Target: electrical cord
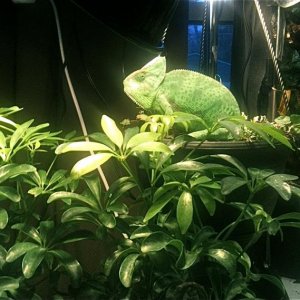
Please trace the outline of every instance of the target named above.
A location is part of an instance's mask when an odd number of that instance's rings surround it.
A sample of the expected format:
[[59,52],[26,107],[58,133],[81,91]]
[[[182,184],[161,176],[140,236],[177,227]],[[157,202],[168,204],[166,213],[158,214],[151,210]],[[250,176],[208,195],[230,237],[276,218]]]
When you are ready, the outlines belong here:
[[[82,113],[76,94],[71,80],[66,62],[64,50],[61,30],[59,18],[56,6],[53,0],[49,0],[50,3],[52,7],[55,19],[57,30],[59,46],[62,64],[63,65],[64,71],[73,102],[78,117],[82,132],[85,137],[85,141],[89,141],[89,139],[88,134],[86,126]],[[108,190],[109,186],[107,180],[103,171],[100,165],[97,169],[104,185],[105,189]],[[91,149],[89,154],[93,155],[94,153]]]
[[254,0],[254,1],[259,17],[263,30],[267,43],[271,56],[276,73],[279,81],[280,87],[283,93],[283,102],[285,110],[286,111],[288,110],[289,102],[289,100],[286,92],[285,89],[284,83],[282,78],[278,63],[277,58],[275,54],[270,36],[267,28],[263,14],[258,0]]

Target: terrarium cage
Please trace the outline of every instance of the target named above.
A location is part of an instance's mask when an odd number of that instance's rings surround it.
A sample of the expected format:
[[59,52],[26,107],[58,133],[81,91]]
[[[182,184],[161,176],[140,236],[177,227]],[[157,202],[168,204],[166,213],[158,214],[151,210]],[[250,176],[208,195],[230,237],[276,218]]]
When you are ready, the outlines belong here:
[[[283,15],[282,9],[290,7],[300,2],[299,0],[267,0],[265,1],[253,0],[255,5],[268,47],[269,53],[274,67],[275,77],[277,77],[279,88],[274,86],[272,87],[272,91],[269,96],[267,114],[270,120],[273,121],[280,111],[280,115],[285,115],[289,109],[289,100],[285,88],[278,62],[282,58],[283,52],[283,42],[285,38],[285,34],[286,24]],[[208,54],[206,57],[201,53],[201,60],[207,60],[200,63],[208,66],[207,71],[208,75],[217,79],[218,79],[218,74],[216,74],[216,66],[218,49],[217,42],[216,3],[224,0],[205,0],[205,4],[203,22],[204,32],[202,33],[207,35],[207,37],[202,36],[202,44],[201,46],[202,52],[205,47],[204,43],[207,42]],[[265,3],[270,6],[277,6],[276,24],[272,39],[261,8],[261,3]]]

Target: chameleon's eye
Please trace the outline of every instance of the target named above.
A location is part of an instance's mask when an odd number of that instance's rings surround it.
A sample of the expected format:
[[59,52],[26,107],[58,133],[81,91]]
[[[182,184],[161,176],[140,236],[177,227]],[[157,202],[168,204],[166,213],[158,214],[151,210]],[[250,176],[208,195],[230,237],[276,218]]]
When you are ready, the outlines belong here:
[[145,77],[145,74],[143,73],[139,73],[136,78],[136,80],[140,82],[144,81]]

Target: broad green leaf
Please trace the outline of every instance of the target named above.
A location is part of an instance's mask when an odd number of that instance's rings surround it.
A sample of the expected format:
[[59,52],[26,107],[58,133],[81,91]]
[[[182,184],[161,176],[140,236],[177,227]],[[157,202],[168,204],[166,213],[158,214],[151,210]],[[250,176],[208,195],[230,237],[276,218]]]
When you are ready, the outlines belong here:
[[12,187],[6,186],[0,186],[0,198],[4,197],[14,202],[19,202],[21,198],[16,189]]
[[252,179],[264,179],[274,174],[275,172],[274,170],[268,169],[249,168],[248,167],[248,171]]
[[6,148],[6,140],[5,136],[1,130],[0,131],[0,149],[2,149]]
[[115,181],[110,185],[109,189],[105,194],[105,199],[107,204],[110,205],[112,204],[122,196],[126,194],[126,192],[133,188],[137,185],[133,178],[131,177],[121,177]]
[[22,262],[22,269],[24,277],[28,279],[29,278],[31,278],[34,274],[36,270],[44,259],[46,253],[46,249],[41,247],[37,247],[28,251],[25,255]]
[[0,183],[1,183],[10,178],[20,175],[26,174],[32,172],[33,172],[37,169],[33,166],[28,164],[22,164],[18,165],[14,164],[8,164],[1,167],[0,168]]
[[6,210],[2,208],[0,208],[0,230],[5,228],[8,222],[8,214]]
[[272,222],[268,222],[267,226],[267,230],[269,234],[275,236],[278,232],[280,229],[280,225],[279,221],[275,220],[270,221]]
[[228,176],[230,177],[226,177],[221,180],[221,191],[223,195],[227,195],[231,193],[233,191],[246,184],[247,184],[247,180],[244,179],[236,176]]
[[131,253],[137,253],[137,250],[133,248],[127,248],[124,250],[118,250],[113,253],[113,255],[107,258],[104,265],[104,271],[106,276],[109,276],[113,267],[122,257],[127,256]]
[[1,270],[3,266],[6,262],[7,251],[6,250],[1,244],[0,246],[0,270]]
[[144,253],[156,251],[156,252],[161,250],[164,249],[173,238],[165,233],[163,232],[154,232],[154,233],[145,238],[141,246],[141,251]]
[[86,215],[86,213],[94,213],[95,211],[95,209],[88,207],[80,207],[82,206],[76,207],[77,206],[73,207],[72,207],[64,211],[64,212],[61,217],[61,221],[64,223],[72,221],[81,220],[82,215]]
[[[230,300],[237,299],[236,297],[240,295],[240,296],[244,295],[244,291],[246,290],[248,285],[245,279],[243,278],[237,278],[239,279],[234,278],[229,284],[226,289],[225,294],[225,300]],[[246,300],[249,297],[243,297],[242,299]],[[250,299],[254,299],[252,296]]]
[[280,222],[280,226],[283,227],[288,227],[299,228],[300,230],[300,222]]
[[129,210],[127,205],[122,202],[115,202],[107,206],[107,211],[110,212],[115,212],[119,214],[128,214]]
[[147,237],[153,233],[153,232],[149,227],[148,225],[139,227],[135,230],[133,232],[130,236],[130,239],[136,239],[143,238]]
[[198,186],[209,188],[212,189],[219,189],[221,188],[219,183],[206,176],[201,176],[195,179],[190,180],[190,184],[191,188],[195,188],[193,187]]
[[32,124],[34,120],[30,120],[22,124],[17,126],[17,128],[12,135],[10,140],[10,144],[9,144],[11,149],[18,143],[20,139],[22,139],[26,131],[30,126]]
[[130,139],[127,144],[126,148],[133,148],[143,143],[156,141],[159,137],[160,135],[159,133],[151,132],[141,132],[143,133],[139,133],[130,138]]
[[131,254],[127,256],[122,263],[119,270],[119,277],[122,284],[127,288],[128,288],[131,286],[133,274],[135,269],[136,260],[138,259],[139,255],[140,254]]
[[168,166],[161,171],[161,173],[171,172],[178,171],[199,171],[203,168],[204,164],[200,162],[189,160],[191,161],[184,161],[173,164],[169,166]]
[[300,212],[293,212],[289,213],[283,214],[275,218],[278,220],[299,220],[300,222]]
[[21,242],[14,244],[9,250],[6,257],[6,261],[8,262],[12,262],[29,251],[35,248],[40,247],[38,245],[30,242]]
[[11,229],[16,229],[20,231],[38,243],[38,244],[42,244],[42,240],[41,239],[40,234],[36,228],[32,226],[28,225],[27,225],[24,223],[20,223],[12,225]]
[[226,161],[238,169],[245,179],[247,178],[247,171],[244,165],[237,159],[229,155],[225,154],[219,154],[215,155],[211,155],[211,157],[214,157],[222,159]]
[[60,266],[62,266],[69,276],[72,282],[72,283],[75,287],[79,285],[80,280],[82,276],[82,269],[78,261],[71,255],[67,252],[62,250],[53,250],[48,252],[52,254],[58,259]]
[[178,194],[178,190],[176,189],[172,189],[174,190],[169,190],[161,195],[152,205],[148,210],[144,218],[144,222],[146,222],[152,218],[160,212],[163,208],[165,206]]
[[213,196],[210,192],[203,188],[200,187],[196,189],[196,191],[205,207],[207,210],[210,216],[213,216],[215,212],[216,208],[216,202]]
[[14,278],[9,276],[0,276],[0,291],[13,291],[18,289],[19,287],[19,279]]
[[113,156],[111,153],[99,153],[87,157],[80,160],[74,165],[71,171],[71,175],[75,177],[76,178],[80,177],[96,169],[103,164]]
[[289,141],[289,139],[285,136],[284,132],[279,129],[278,129],[271,125],[261,123],[260,125],[260,129],[270,136],[275,140],[286,146],[292,150],[294,150],[294,148]]
[[55,232],[56,228],[53,220],[49,220],[47,221],[41,221],[40,223],[39,230],[41,238],[45,244],[49,239],[51,239]]
[[47,201],[47,203],[50,203],[57,200],[71,199],[72,200],[77,201],[83,204],[87,204],[88,206],[97,210],[98,209],[98,205],[97,204],[94,200],[90,198],[76,193],[68,192],[56,192],[52,194],[51,194]]
[[103,115],[101,119],[101,126],[104,132],[111,141],[120,148],[122,148],[121,147],[123,143],[123,135],[122,133],[116,125],[115,121],[106,115]]
[[98,175],[94,177],[92,177],[84,178],[84,179],[89,188],[89,189],[92,193],[94,197],[98,204],[101,198],[101,186]]
[[66,170],[59,170],[55,171],[53,175],[51,177],[49,181],[48,186],[50,186],[56,183],[62,181],[60,180],[64,179],[65,173],[66,175]]
[[137,127],[129,127],[125,129],[124,133],[124,137],[123,144],[127,150],[129,147],[127,145],[129,140],[136,135],[139,134],[140,130],[139,127],[135,126]]
[[186,191],[183,191],[179,198],[177,206],[176,214],[177,220],[180,230],[182,234],[185,234],[193,220],[193,199],[191,193]]
[[108,213],[104,211],[103,211],[98,214],[99,219],[104,226],[108,228],[114,228],[116,225],[116,220],[113,214],[114,213]]
[[131,149],[131,152],[145,152],[143,151],[152,152],[160,152],[172,154],[173,153],[168,146],[161,142],[144,142],[144,143],[137,145]]
[[281,197],[286,201],[290,199],[292,194],[292,190],[290,185],[286,182],[284,181],[289,180],[294,180],[298,178],[299,177],[295,176],[284,174],[276,174],[271,176],[266,179],[266,183],[276,190]]
[[295,195],[300,198],[300,188],[295,186],[291,185],[292,194]]
[[212,257],[214,259],[225,268],[228,272],[228,273],[232,275],[235,274],[236,270],[236,264],[237,256],[232,254],[230,251],[224,249],[218,248],[220,249],[209,249],[208,254],[208,256]]
[[16,127],[19,125],[17,124],[11,120],[0,115],[0,122],[11,125],[11,126]]
[[60,154],[73,151],[100,151],[111,152],[112,150],[107,146],[103,144],[96,142],[83,141],[79,142],[74,142],[64,143],[58,146],[55,151],[56,154]]
[[259,274],[261,278],[266,280],[268,281],[278,288],[279,288],[279,289],[282,293],[284,295],[286,294],[286,290],[282,282],[279,277],[275,276],[276,275],[264,274]]

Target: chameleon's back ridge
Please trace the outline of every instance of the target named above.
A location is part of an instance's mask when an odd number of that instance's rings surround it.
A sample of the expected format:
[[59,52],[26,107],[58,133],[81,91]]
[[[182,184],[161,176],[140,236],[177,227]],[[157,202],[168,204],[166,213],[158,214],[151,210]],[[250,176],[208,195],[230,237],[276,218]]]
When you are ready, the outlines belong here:
[[202,117],[207,124],[211,125],[220,119],[229,116],[240,115],[239,105],[229,89],[213,78],[191,70],[174,70],[166,73],[166,62],[164,57],[159,56],[152,60],[142,68],[134,72],[125,78],[124,83],[124,91],[135,103],[147,111],[153,113],[168,114],[179,111],[184,112],[191,113]]

